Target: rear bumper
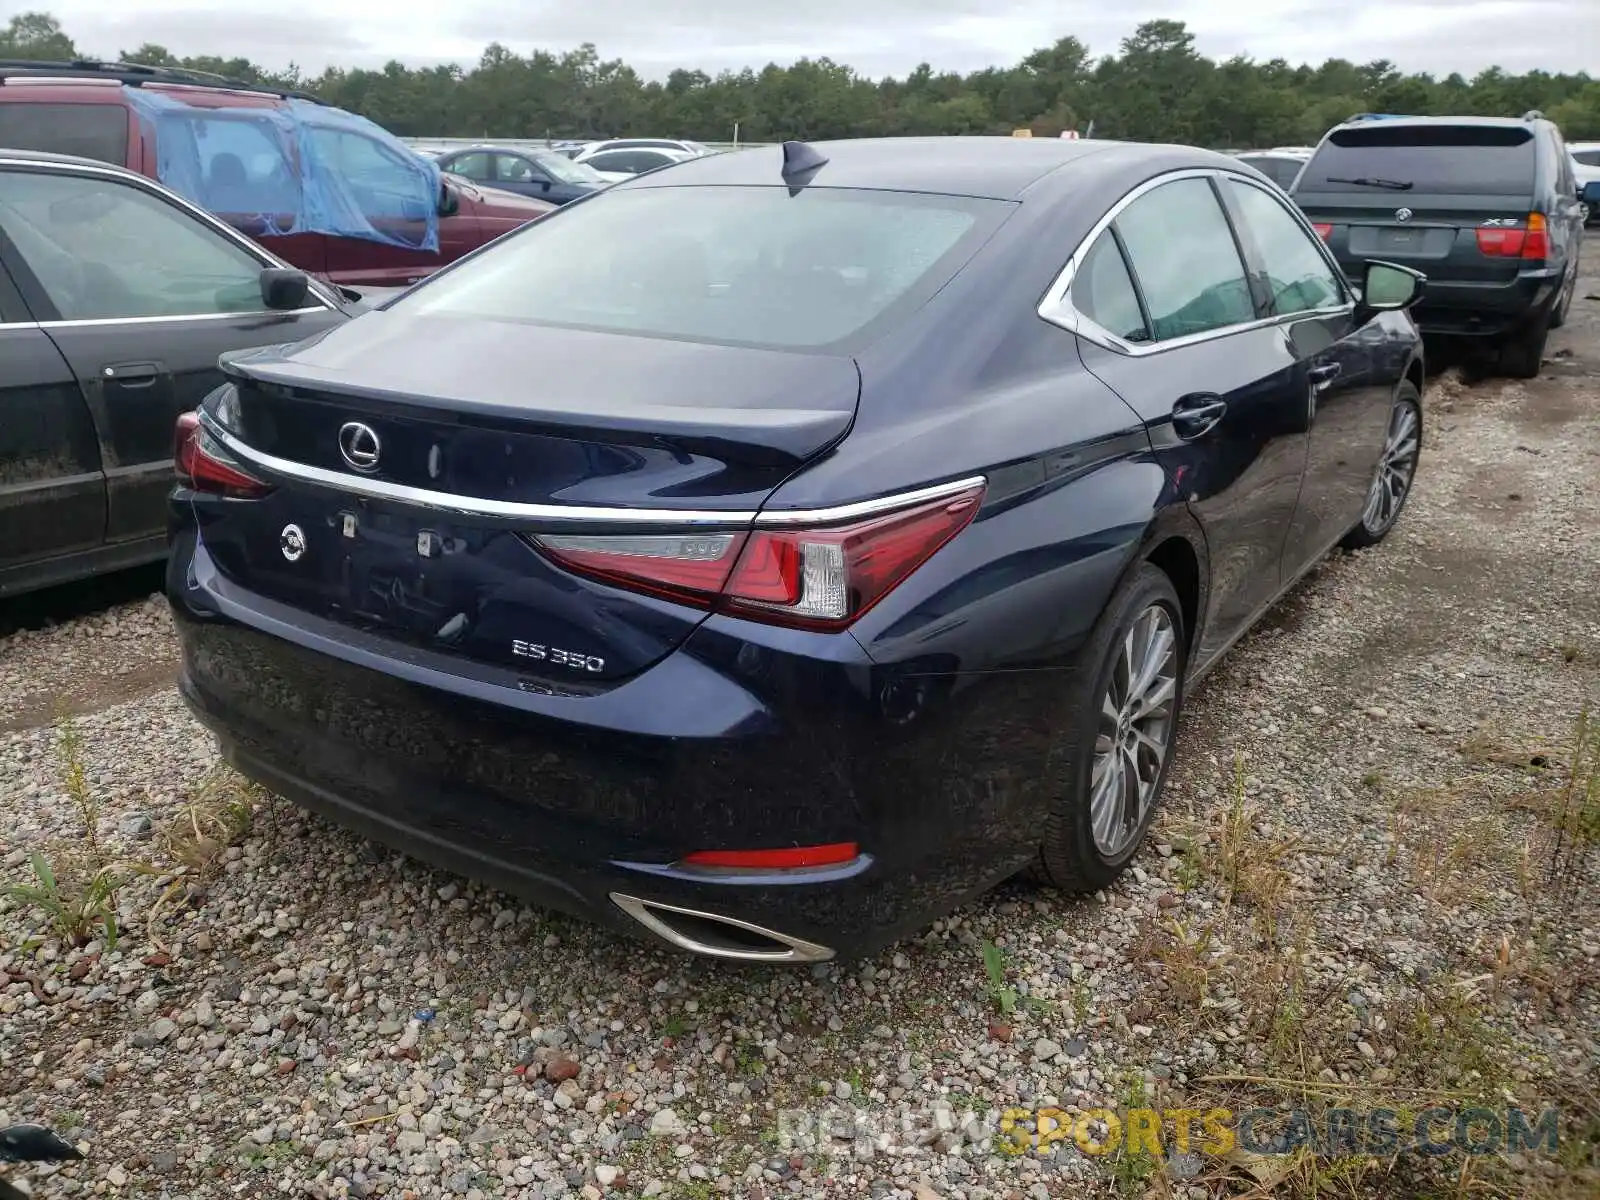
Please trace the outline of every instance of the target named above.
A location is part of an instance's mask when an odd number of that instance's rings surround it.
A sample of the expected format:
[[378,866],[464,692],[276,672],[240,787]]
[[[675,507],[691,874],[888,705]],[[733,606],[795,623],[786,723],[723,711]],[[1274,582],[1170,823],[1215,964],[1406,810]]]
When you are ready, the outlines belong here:
[[1526,271],[1509,283],[1479,283],[1429,279],[1423,299],[1412,311],[1419,327],[1425,334],[1478,337],[1494,337],[1517,333],[1551,309],[1563,280],[1559,270]]
[[[455,677],[412,651],[379,648],[313,617],[284,613],[222,579],[191,533],[178,538],[167,578],[182,648],[181,692],[237,769],[278,794],[417,858],[620,931],[659,933],[618,904],[617,895],[740,921],[847,956],[873,952],[1026,865],[1047,800],[1038,769],[1027,764],[1030,747],[1046,759],[1053,716],[1041,693],[1061,690],[1052,673],[944,679],[910,720],[890,678],[848,638],[793,635],[783,650],[735,637],[740,623],[711,620],[662,663],[598,696],[561,696],[490,687]],[[712,874],[675,865],[691,850],[771,848],[856,841],[862,852],[852,863],[806,871]]]

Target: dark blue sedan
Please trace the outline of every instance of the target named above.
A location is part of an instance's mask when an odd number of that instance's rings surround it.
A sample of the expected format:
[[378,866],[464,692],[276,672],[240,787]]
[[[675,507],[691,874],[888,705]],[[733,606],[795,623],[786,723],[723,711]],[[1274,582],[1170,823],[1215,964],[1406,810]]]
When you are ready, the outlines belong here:
[[557,150],[499,147],[472,147],[442,154],[434,160],[440,169],[490,187],[521,194],[562,205],[608,186],[608,181],[590,167],[573,161]]
[[871,952],[1017,872],[1078,892],[1107,885],[1135,856],[1157,809],[1186,689],[1329,549],[1377,544],[1400,517],[1419,461],[1423,357],[1408,307],[1424,284],[1412,270],[1374,262],[1352,287],[1303,217],[1261,175],[1219,153],[1118,143],[953,137],[793,144],[688,161],[532,223],[356,320],[296,346],[228,356],[226,385],[180,423],[169,590],[183,643],[182,692],[239,770],[282,795],[410,853],[560,909],[721,958],[789,963]]

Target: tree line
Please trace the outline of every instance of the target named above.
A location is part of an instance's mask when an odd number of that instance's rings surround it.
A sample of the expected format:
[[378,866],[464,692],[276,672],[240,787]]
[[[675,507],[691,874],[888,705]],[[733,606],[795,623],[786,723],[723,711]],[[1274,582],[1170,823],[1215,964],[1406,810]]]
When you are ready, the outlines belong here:
[[[1050,138],[1069,128],[1105,137],[1240,148],[1313,143],[1332,125],[1362,111],[1517,116],[1536,108],[1557,123],[1569,139],[1600,139],[1600,82],[1587,74],[1509,73],[1492,67],[1471,77],[1403,72],[1386,59],[1360,64],[1334,57],[1317,66],[1237,57],[1217,62],[1197,53],[1194,36],[1180,20],[1152,20],[1139,25],[1114,54],[1097,58],[1071,35],[1009,67],[990,67],[963,75],[920,65],[903,78],[871,79],[825,57],[716,74],[679,68],[662,80],[646,80],[623,61],[602,59],[592,43],[560,54],[538,50],[524,57],[494,42],[474,64],[410,68],[395,60],[378,70],[331,67],[312,77],[293,65],[274,72],[243,58],[179,57],[151,42],[119,53],[121,61],[209,72],[252,83],[309,91],[331,104],[362,114],[401,136],[524,137],[676,136],[712,141],[760,141],[856,136],[1008,133],[1023,127]],[[95,57],[46,13],[23,13],[0,36],[0,57],[59,60]]]

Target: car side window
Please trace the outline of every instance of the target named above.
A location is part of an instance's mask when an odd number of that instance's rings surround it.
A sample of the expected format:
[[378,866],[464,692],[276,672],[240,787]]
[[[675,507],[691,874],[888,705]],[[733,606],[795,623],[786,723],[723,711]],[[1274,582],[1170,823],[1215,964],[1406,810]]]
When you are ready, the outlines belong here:
[[139,187],[105,178],[66,174],[4,172],[0,174],[0,225],[62,320],[81,320],[194,316],[265,311],[259,284],[263,264],[242,248],[175,205]]
[[498,154],[496,158],[497,177],[500,181],[516,183],[526,183],[537,182],[543,174],[529,161],[521,156],[509,154]]
[[1149,342],[1150,337],[1138,296],[1122,252],[1110,230],[1106,230],[1093,243],[1074,276],[1070,291],[1072,308],[1101,328],[1123,340],[1135,343]]
[[1344,291],[1331,267],[1308,233],[1276,197],[1257,187],[1234,179],[1227,182],[1244,224],[1261,256],[1275,315],[1282,315],[1338,307],[1344,303]]
[[1209,181],[1202,178],[1188,178],[1166,183],[1135,199],[1114,220],[1148,311],[1156,342],[1204,333],[1256,320],[1254,304],[1243,264],[1230,227]]
[[489,182],[493,177],[491,171],[491,157],[488,153],[472,152],[453,159],[444,169],[451,173],[479,182]]

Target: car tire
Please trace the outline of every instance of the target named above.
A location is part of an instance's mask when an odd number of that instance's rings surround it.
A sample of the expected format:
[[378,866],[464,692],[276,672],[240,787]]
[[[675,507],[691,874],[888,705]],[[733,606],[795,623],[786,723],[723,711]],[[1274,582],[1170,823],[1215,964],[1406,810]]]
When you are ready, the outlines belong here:
[[[1053,759],[1066,771],[1066,784],[1044,822],[1042,842],[1031,874],[1039,882],[1071,892],[1091,892],[1109,885],[1135,856],[1156,813],[1172,758],[1181,711],[1188,645],[1182,606],[1170,577],[1147,562],[1117,587],[1085,644],[1068,699],[1066,724]],[[1156,644],[1153,681],[1136,696],[1128,696],[1130,658],[1137,674],[1139,648]],[[1113,793],[1112,770],[1122,786],[1120,795]],[[1096,805],[1096,775],[1105,786]],[[1128,767],[1135,761],[1139,769],[1130,779]],[[1159,759],[1151,748],[1160,742]]]
[[1415,385],[1405,379],[1396,390],[1386,431],[1383,452],[1373,477],[1361,517],[1340,544],[1347,550],[1357,550],[1375,546],[1383,540],[1394,527],[1410,495],[1420,457],[1422,438],[1421,397]]
[[1521,333],[1512,336],[1499,346],[1497,361],[1499,373],[1508,377],[1518,379],[1533,379],[1539,375],[1552,321],[1550,313],[1545,312]]

